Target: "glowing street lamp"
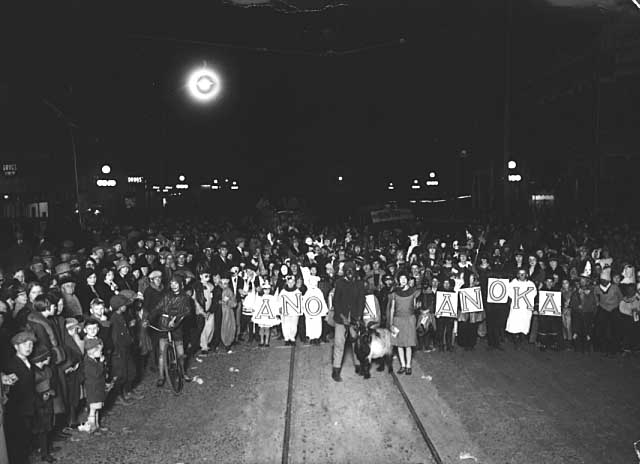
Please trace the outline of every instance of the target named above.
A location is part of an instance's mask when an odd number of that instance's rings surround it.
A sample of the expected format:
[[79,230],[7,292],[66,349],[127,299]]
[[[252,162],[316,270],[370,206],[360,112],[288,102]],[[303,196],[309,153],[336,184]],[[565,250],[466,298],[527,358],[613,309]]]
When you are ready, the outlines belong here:
[[507,165],[509,169],[514,169],[518,166],[517,165],[516,161],[512,160],[511,160],[509,161],[508,161]]
[[110,165],[106,164],[101,167],[101,172],[104,174],[109,174],[111,173],[111,169]]
[[338,181],[341,182],[343,181],[343,176],[338,176]]
[[212,101],[218,96],[221,90],[221,79],[215,71],[207,67],[203,67],[192,71],[187,80],[187,89],[194,100],[204,103]]
[[179,175],[178,179],[180,182],[184,182],[186,178],[185,177],[184,175]]
[[436,177],[436,173],[433,171],[432,170],[429,174],[429,178],[432,179],[434,179]]

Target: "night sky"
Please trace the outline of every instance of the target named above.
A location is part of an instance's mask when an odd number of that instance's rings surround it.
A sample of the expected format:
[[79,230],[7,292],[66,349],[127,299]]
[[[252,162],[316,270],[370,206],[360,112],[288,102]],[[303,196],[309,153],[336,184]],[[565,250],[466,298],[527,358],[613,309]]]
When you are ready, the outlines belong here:
[[[275,177],[295,189],[320,186],[336,174],[383,179],[433,168],[445,174],[461,149],[473,153],[477,163],[501,151],[505,64],[505,1],[431,1],[355,2],[318,13],[284,14],[268,8],[241,8],[216,2],[174,3],[171,7],[155,4],[100,4],[70,1],[35,12],[25,9],[13,11],[14,25],[7,30],[5,78],[9,87],[10,114],[4,125],[10,129],[4,141],[9,150],[69,151],[55,114],[41,102],[51,102],[77,124],[82,168],[89,171],[105,160],[157,180],[178,170],[199,181],[226,175],[266,187]],[[540,0],[514,1],[512,78],[515,96],[528,82],[567,59],[584,52],[603,24],[602,10],[596,8],[553,7]],[[225,84],[222,97],[210,106],[196,105],[188,99],[183,87],[188,70],[205,62],[219,71]],[[557,2],[569,6],[579,2]]]

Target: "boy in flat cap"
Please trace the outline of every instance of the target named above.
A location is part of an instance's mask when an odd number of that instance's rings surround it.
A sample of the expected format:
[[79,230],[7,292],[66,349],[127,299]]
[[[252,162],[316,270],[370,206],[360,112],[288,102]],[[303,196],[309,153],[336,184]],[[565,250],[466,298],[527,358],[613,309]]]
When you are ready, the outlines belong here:
[[8,449],[9,461],[13,464],[28,464],[32,434],[32,427],[36,404],[34,368],[29,358],[32,352],[36,338],[31,332],[24,331],[12,336],[11,344],[17,353],[9,360],[6,372],[11,378],[13,382],[9,389],[6,407],[5,423],[6,438]]

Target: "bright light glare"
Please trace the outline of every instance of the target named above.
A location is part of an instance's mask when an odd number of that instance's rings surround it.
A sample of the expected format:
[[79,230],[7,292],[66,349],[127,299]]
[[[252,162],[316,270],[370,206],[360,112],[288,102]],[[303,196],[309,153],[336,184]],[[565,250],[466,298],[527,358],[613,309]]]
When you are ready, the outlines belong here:
[[185,177],[184,175],[180,175],[178,178],[178,179],[180,182],[184,182],[185,181]]
[[338,181],[341,181],[339,182],[343,181],[343,176],[338,176]]
[[104,174],[110,174],[111,170],[111,167],[108,165],[106,164],[102,166],[101,171]]
[[512,160],[508,162],[508,168],[511,169],[515,169],[517,166],[517,162]]
[[202,68],[192,72],[188,78],[187,87],[192,97],[197,100],[203,102],[207,102],[216,98],[220,92],[221,88],[221,82],[219,77],[216,72],[208,68]]
[[516,174],[514,175],[510,174],[508,177],[509,182],[519,182],[522,180],[522,176],[520,174]]
[[432,171],[432,172],[429,173],[429,178],[433,179],[434,177],[435,179],[436,173]]

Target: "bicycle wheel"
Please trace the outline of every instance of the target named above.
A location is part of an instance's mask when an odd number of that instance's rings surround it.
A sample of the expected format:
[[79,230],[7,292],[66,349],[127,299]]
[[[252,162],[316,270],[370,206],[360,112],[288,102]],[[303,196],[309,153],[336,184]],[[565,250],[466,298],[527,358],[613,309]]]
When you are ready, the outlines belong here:
[[182,369],[180,365],[180,361],[177,356],[175,345],[171,344],[172,345],[167,344],[165,356],[166,362],[167,376],[175,393],[177,394],[181,393],[183,386],[183,380]]

